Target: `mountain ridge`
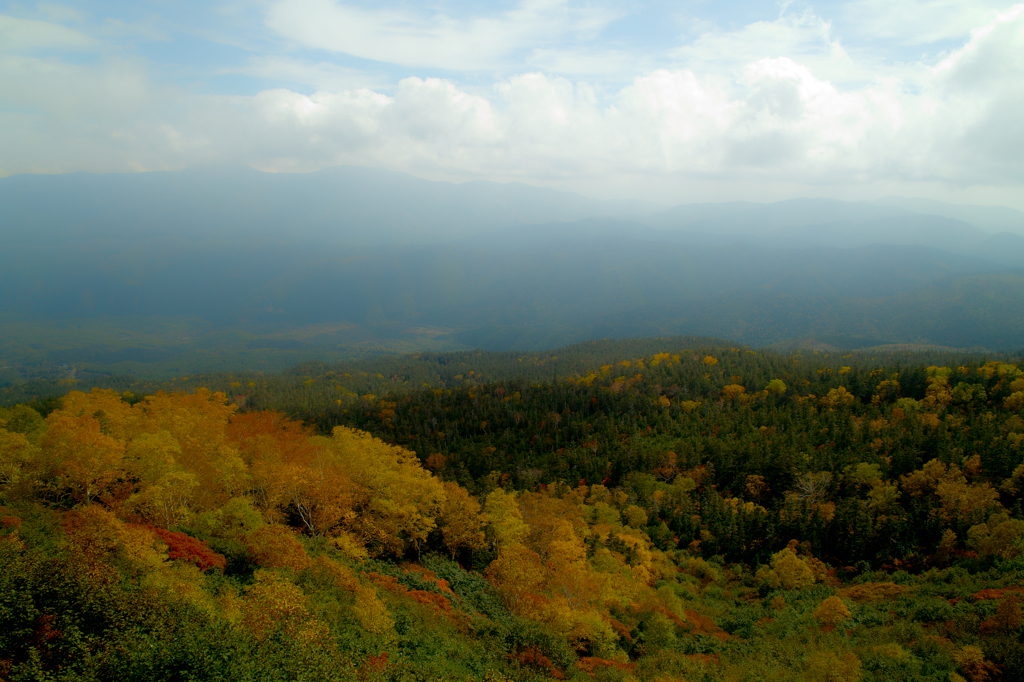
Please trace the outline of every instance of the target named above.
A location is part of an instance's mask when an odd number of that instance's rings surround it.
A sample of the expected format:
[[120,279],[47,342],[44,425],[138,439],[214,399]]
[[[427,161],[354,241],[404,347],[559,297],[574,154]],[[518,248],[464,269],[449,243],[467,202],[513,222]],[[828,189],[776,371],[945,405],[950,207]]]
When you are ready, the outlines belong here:
[[[9,340],[0,347],[0,365],[18,367],[15,379],[90,357],[94,366],[173,367],[187,374],[189,361],[205,367],[311,360],[317,351],[333,357],[371,352],[487,348],[545,348],[593,338],[700,333],[764,346],[820,337],[1001,349],[1024,346],[1017,295],[1024,299],[1024,237],[1008,232],[992,234],[960,218],[913,212],[905,207],[824,199],[797,199],[769,204],[738,202],[657,208],[643,203],[597,202],[586,197],[514,183],[428,181],[395,172],[343,167],[305,175],[273,175],[249,169],[200,169],[179,173],[102,176],[22,176],[0,179],[0,230],[0,321]],[[145,319],[166,330],[204,330],[145,334],[146,342],[133,345],[119,330],[146,327]],[[78,339],[56,327],[68,320],[84,321],[92,336]],[[347,237],[368,225],[374,228],[357,241]]]

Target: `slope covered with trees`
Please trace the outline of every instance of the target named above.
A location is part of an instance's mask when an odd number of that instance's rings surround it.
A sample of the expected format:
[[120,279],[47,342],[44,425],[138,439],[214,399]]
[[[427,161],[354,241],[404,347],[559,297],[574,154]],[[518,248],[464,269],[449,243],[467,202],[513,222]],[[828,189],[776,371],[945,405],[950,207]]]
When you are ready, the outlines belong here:
[[1010,358],[990,360],[869,356],[780,355],[718,345],[707,339],[664,339],[579,347],[549,376],[559,356],[468,355],[390,359],[392,376],[344,367],[306,366],[290,377],[235,377],[227,394],[199,387],[177,392],[99,389],[0,410],[0,679],[676,680],[1010,680],[1024,676],[1021,617],[1024,570],[1024,371]]

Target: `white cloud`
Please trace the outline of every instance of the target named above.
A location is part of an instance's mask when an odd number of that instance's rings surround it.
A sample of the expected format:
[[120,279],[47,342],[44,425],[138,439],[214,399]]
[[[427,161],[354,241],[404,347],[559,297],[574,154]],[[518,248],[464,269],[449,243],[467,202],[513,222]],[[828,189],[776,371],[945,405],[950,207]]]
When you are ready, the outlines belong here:
[[839,85],[858,87],[875,82],[882,73],[889,77],[897,77],[914,87],[928,72],[926,66],[920,63],[900,64],[887,63],[884,54],[874,50],[858,49],[854,58],[838,37],[832,23],[809,10],[800,13],[784,12],[775,20],[754,22],[736,30],[726,31],[710,28],[688,43],[675,47],[667,53],[681,66],[705,74],[716,74],[732,77],[740,76],[748,64],[764,59],[786,57],[810,69],[818,76]]
[[[13,55],[0,57],[0,101],[6,108],[34,113],[40,116],[57,116],[83,124],[130,120],[155,108],[154,92],[143,69],[137,63],[120,60],[106,62],[101,66],[88,66],[53,60]],[[53,129],[55,135],[60,136],[60,127]]]
[[823,53],[829,54],[833,47],[830,24],[810,11],[799,15],[785,13],[776,20],[754,22],[734,31],[709,30],[690,43],[674,49],[669,53],[692,68],[708,69],[723,65],[727,68],[752,62],[760,59],[784,56],[795,58],[817,57]]
[[267,16],[267,25],[282,35],[304,46],[348,54],[356,57],[410,67],[430,67],[456,71],[483,71],[506,68],[514,54],[520,51],[551,46],[568,38],[592,36],[617,15],[602,9],[572,8],[563,0],[527,0],[514,9],[495,16],[482,16],[460,19],[438,13],[417,12],[410,9],[365,9],[328,0],[279,0],[271,6]]
[[997,177],[1012,177],[1019,181],[1024,179],[1024,129],[1021,122],[1024,105],[1024,5],[1018,5],[1007,12],[996,14],[991,22],[973,31],[969,42],[938,65],[935,70],[935,81],[927,94],[948,112],[936,134],[952,140],[951,160],[957,164],[979,169],[987,181]]
[[1006,80],[1020,84],[1019,76],[1024,70],[1024,4],[1018,5],[1003,13],[996,13],[989,22],[971,31],[971,38],[969,42],[940,63],[935,70],[946,87],[962,91],[966,90],[991,94],[993,88],[1001,88],[1008,84]]
[[701,78],[686,70],[661,70],[637,80],[614,97],[614,106],[602,106],[591,89],[565,79],[537,73],[514,77],[498,85],[494,96],[487,98],[466,92],[446,80],[406,78],[390,98],[368,91],[302,96],[286,91],[261,92],[249,110],[256,139],[268,140],[258,162],[260,166],[313,167],[332,162],[360,162],[413,171],[433,170],[466,177],[510,176],[526,179],[594,178],[614,173],[698,175],[752,181],[762,177],[812,184],[855,182],[864,178],[925,181],[974,181],[957,164],[961,148],[972,145],[963,135],[942,141],[933,137],[962,114],[944,102],[935,103],[902,92],[893,82],[845,93],[787,57],[750,63],[741,82],[725,88],[719,80]]
[[927,46],[936,42],[962,39],[969,34],[971,28],[988,23],[993,13],[1009,8],[1012,4],[1006,1],[946,0],[853,0],[842,5],[841,14],[845,24],[852,28],[858,35],[873,40],[885,40],[908,46]]
[[172,150],[139,134],[140,127],[166,113],[166,94],[157,92],[150,84],[143,69],[136,64],[123,61],[108,61],[99,66],[88,66],[21,56],[0,56],[0,175],[25,172],[120,171],[131,169],[140,157],[146,158],[148,168],[163,167],[174,163]]
[[85,16],[82,12],[75,8],[70,6],[56,3],[42,2],[36,3],[36,10],[38,14],[50,21],[61,23],[72,22],[81,22],[85,20]]
[[4,15],[0,15],[0,53],[22,52],[30,50],[78,50],[96,48],[99,42],[79,31],[65,27],[59,24]]
[[302,84],[321,91],[337,91],[367,88],[384,90],[390,86],[389,82],[378,75],[356,69],[340,66],[328,61],[313,61],[286,56],[253,56],[244,65],[218,69],[218,73],[224,75],[238,74],[260,79]]
[[640,56],[626,49],[604,48],[588,48],[539,48],[531,51],[524,61],[544,72],[610,80],[630,79],[645,65],[649,65],[652,60],[647,56]]
[[[832,26],[814,15],[786,16],[729,33],[706,33],[676,53],[672,68],[647,68],[615,89],[534,70],[473,87],[449,79],[405,78],[392,87],[375,83],[373,74],[293,56],[261,56],[226,72],[311,84],[317,91],[307,95],[284,88],[268,89],[251,96],[227,96],[156,86],[139,63],[106,59],[89,66],[29,55],[6,55],[0,63],[0,172],[151,169],[215,162],[246,163],[266,170],[305,171],[343,163],[385,167],[432,177],[538,182],[595,192],[677,200],[694,187],[729,187],[748,192],[803,194],[907,191],[917,185],[938,199],[973,189],[1017,206],[1024,177],[1024,133],[1018,119],[1024,108],[1024,7],[991,15],[941,61],[886,68],[853,58],[834,37]],[[404,54],[412,62],[444,35],[491,35],[470,20],[450,25],[438,18]],[[36,28],[34,44],[87,44],[76,35]],[[497,64],[513,48],[515,32],[503,25],[503,39],[484,56]],[[394,39],[398,19],[381,22],[379,12],[365,30]],[[562,4],[530,8],[534,13],[569,12]],[[456,59],[459,47],[441,58]]]

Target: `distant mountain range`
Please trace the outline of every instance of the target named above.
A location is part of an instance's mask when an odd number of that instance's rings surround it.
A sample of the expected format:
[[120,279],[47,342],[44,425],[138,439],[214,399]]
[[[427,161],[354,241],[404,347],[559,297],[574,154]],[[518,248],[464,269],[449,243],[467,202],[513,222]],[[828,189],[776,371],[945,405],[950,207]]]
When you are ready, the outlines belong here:
[[832,225],[854,227],[900,221],[910,216],[926,216],[950,230],[973,228],[987,234],[1005,232],[1024,236],[1024,213],[1006,207],[953,205],[929,200],[888,197],[872,202],[846,202],[818,199],[801,199],[768,204],[744,202],[689,204],[668,208],[641,201],[601,201],[577,194],[516,183],[471,182],[459,184],[426,180],[393,171],[344,166],[306,174],[261,173],[246,167],[214,167],[175,172],[112,174],[18,175],[0,179],[0,226],[4,240],[43,243],[54,237],[144,239],[162,235],[204,239],[211,237],[259,237],[359,245],[441,243],[516,226],[577,221],[588,218],[618,218],[664,230],[755,235]]
[[[590,338],[705,333],[755,345],[817,341],[854,347],[878,343],[913,343],[1003,349],[1024,347],[1024,213],[1003,207],[959,206],[891,196],[871,203],[802,199],[766,204],[740,202],[661,207],[639,202],[611,202],[520,184],[432,182],[392,172],[345,167],[303,175],[277,175],[236,168],[121,175],[14,176],[0,180],[0,319],[9,341],[0,343],[0,364],[22,367],[13,380],[51,363],[87,356],[96,368],[130,361],[137,372],[204,342],[190,336],[173,347],[152,340],[140,345],[112,332],[80,340],[86,355],[65,335],[57,346],[46,325],[69,320],[108,320],[111,331],[141,319],[187,320],[208,335],[237,329],[243,346],[278,353],[344,347],[353,339],[402,340],[403,348],[545,348]],[[362,331],[317,342],[300,330],[326,323]]]
[[429,181],[396,172],[356,167],[339,167],[306,174],[263,173],[242,166],[169,172],[114,174],[19,175],[0,179],[0,228],[4,241],[51,244],[53,239],[112,239],[138,241],[169,235],[190,240],[272,238],[292,242],[328,243],[355,246],[390,244],[429,244],[509,226],[598,217],[630,218],[657,210],[657,206],[641,202],[597,201],[580,195],[515,183],[472,182],[461,184]]

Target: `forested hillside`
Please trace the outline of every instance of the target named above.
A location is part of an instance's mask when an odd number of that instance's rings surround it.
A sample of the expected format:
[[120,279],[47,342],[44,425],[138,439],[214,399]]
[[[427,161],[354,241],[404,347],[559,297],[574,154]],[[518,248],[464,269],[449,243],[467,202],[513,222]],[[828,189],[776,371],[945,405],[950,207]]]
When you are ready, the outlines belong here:
[[1024,374],[1016,358],[758,352],[691,337],[587,344],[553,353],[424,355],[302,367],[285,376],[218,376],[227,393],[200,388],[195,377],[179,377],[172,392],[141,384],[79,392],[0,410],[0,679],[679,680],[1011,680],[1024,678],[1021,602],[1024,591]]

